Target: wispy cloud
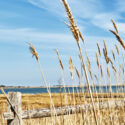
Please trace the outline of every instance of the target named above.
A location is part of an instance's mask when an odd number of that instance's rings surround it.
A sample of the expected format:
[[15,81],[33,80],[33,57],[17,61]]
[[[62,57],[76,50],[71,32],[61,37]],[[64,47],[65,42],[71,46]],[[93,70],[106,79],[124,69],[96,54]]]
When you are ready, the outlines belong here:
[[[74,54],[74,56],[77,56],[77,49],[75,41],[72,35],[73,34],[69,34],[65,33],[64,34],[60,33],[51,33],[39,32],[34,29],[27,28],[23,28],[21,29],[0,29],[0,33],[1,35],[0,39],[0,43],[4,42],[18,44],[22,44],[22,45],[26,42],[31,42],[36,45],[37,48],[44,50],[47,52],[49,49],[49,51],[53,51],[54,48],[57,48],[61,50],[63,55],[70,55]],[[90,36],[85,36],[85,42],[88,53],[89,54],[93,53],[97,50],[96,46],[96,42],[99,42],[101,46],[102,48],[103,46],[103,39],[106,40],[106,41],[110,47],[114,45],[116,41],[116,38],[112,36],[113,37],[108,37]],[[82,43],[81,44],[82,46]]]
[[95,25],[101,28],[106,29],[111,29],[112,27],[111,19],[112,19],[116,20],[120,18],[120,16],[119,15],[115,15],[115,14],[111,12],[112,13],[104,13],[98,14],[94,17],[93,18],[91,22]]
[[[28,39],[38,43],[41,42],[41,43],[44,42],[51,42],[66,43],[64,42],[69,43],[73,43],[71,42],[75,41],[72,34],[70,33],[66,34],[68,33],[60,33],[56,32],[54,33],[42,32],[35,30],[37,29],[27,28],[22,28],[10,29],[2,28],[4,29],[0,29],[0,35],[1,33],[0,42],[21,42],[21,41],[23,42]],[[114,39],[110,37],[106,37],[90,36],[85,36],[85,41],[91,41],[92,41],[92,40],[96,42],[97,41],[101,41],[99,40],[105,39],[109,40]],[[125,24],[123,23],[118,23],[118,28],[120,28],[124,30]],[[89,42],[85,42],[87,43]]]
[[27,40],[31,40],[35,42],[41,42],[41,43],[46,41],[47,43],[47,41],[52,42],[70,42],[74,39],[73,38],[71,34],[52,33],[40,32],[39,32],[34,29],[26,28],[21,28],[17,29],[0,29],[0,35],[1,33],[0,42],[21,42],[21,41],[23,42]]
[[58,15],[58,16],[63,14],[64,13],[63,8],[61,5],[61,2],[58,0],[54,0],[54,2],[51,0],[26,0],[33,5],[43,9],[47,9],[46,10],[55,14]]
[[[78,22],[80,22],[79,19],[85,20],[83,19],[88,19],[91,24],[100,28],[107,29],[111,28],[112,25],[111,24],[110,20],[113,19],[119,23],[120,23],[119,20],[123,18],[121,14],[121,12],[125,12],[124,5],[125,5],[125,1],[112,0],[106,3],[105,1],[95,0],[77,0],[68,0],[70,6],[73,12],[73,15],[77,18]],[[28,0],[29,2],[30,3],[36,6],[47,9],[48,10],[53,13],[57,14],[57,12],[59,16],[64,18],[64,13],[61,5],[59,1],[60,0],[55,0],[54,2],[50,0]],[[125,32],[122,27],[121,33],[122,32]],[[85,26],[86,25],[82,26],[85,27]],[[84,27],[83,29],[85,29]]]

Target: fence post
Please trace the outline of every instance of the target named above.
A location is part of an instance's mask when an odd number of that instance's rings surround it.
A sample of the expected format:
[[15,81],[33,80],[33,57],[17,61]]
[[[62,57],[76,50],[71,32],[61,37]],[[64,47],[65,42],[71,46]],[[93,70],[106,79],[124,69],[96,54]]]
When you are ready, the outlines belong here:
[[19,92],[9,92],[8,95],[8,97],[13,107],[14,108],[11,107],[9,103],[7,103],[7,112],[12,112],[14,115],[14,119],[10,120],[7,120],[7,125],[22,125],[22,121],[21,116],[22,118],[21,114],[22,116],[21,103],[21,93]]

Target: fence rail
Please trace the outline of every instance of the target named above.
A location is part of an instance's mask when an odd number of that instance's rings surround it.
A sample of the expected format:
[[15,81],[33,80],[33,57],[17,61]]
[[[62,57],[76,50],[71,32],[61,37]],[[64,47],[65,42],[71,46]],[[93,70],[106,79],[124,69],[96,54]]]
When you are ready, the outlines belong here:
[[[8,97],[13,107],[12,108],[8,102],[7,108],[7,112],[3,114],[5,119],[7,120],[7,124],[10,125],[22,125],[22,119],[34,118],[38,118],[49,117],[53,115],[59,116],[61,115],[65,115],[71,113],[69,114],[79,113],[83,111],[90,111],[94,108],[93,107],[91,103],[89,104],[78,105],[74,106],[75,105],[70,106],[58,107],[54,109],[56,110],[48,109],[49,108],[38,109],[22,111],[21,108],[21,93],[17,92],[10,92],[9,94],[8,92]],[[112,101],[98,102],[94,103],[94,107],[96,110],[100,109],[98,110],[109,108],[116,108],[125,106],[125,100],[114,100],[116,101]]]

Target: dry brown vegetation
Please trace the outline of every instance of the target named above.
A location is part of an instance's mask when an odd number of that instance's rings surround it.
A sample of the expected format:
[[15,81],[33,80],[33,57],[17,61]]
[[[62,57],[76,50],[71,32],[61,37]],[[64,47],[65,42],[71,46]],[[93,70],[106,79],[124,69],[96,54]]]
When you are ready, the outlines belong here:
[[[118,84],[118,81],[122,82],[121,78],[121,74],[124,79],[125,74],[124,69],[124,61],[123,62],[119,61],[119,55],[121,54],[120,50],[125,49],[125,45],[123,40],[122,39],[119,34],[118,29],[114,21],[112,19],[113,26],[115,30],[116,31],[110,30],[110,31],[116,37],[122,48],[118,49],[120,48],[115,44],[113,48],[117,50],[117,55],[116,52],[115,54],[113,49],[111,50],[113,59],[111,58],[107,48],[106,42],[104,40],[103,54],[105,55],[102,55],[102,51],[99,44],[97,43],[98,54],[96,51],[96,57],[95,55],[96,60],[98,73],[96,75],[92,70],[92,63],[87,53],[84,40],[82,34],[79,29],[73,18],[73,16],[69,6],[66,0],[62,0],[62,4],[63,4],[66,11],[69,24],[67,22],[66,24],[72,33],[77,44],[79,52],[79,57],[81,65],[83,71],[88,93],[82,92],[84,93],[79,93],[79,92],[70,94],[71,93],[53,93],[55,94],[50,93],[48,85],[45,78],[39,61],[39,57],[33,45],[29,43],[30,50],[33,56],[35,56],[40,69],[43,80],[44,83],[46,88],[47,88],[48,94],[23,94],[22,97],[22,110],[39,109],[44,108],[48,108],[52,109],[53,108],[71,105],[92,104],[92,109],[90,110],[85,110],[84,113],[82,109],[80,113],[75,112],[74,114],[70,114],[59,116],[53,116],[45,118],[43,118],[37,119],[39,118],[31,119],[23,119],[23,124],[26,125],[42,125],[40,124],[49,125],[103,125],[124,125],[125,123],[124,111],[125,109],[125,104],[120,107],[118,105],[116,108],[110,107],[110,101],[119,100],[124,100],[125,96],[125,94],[123,90],[122,89],[120,94],[119,92],[114,93],[112,92],[111,83],[111,76],[113,73],[113,78],[116,79],[116,83]],[[3,113],[6,112],[7,108],[7,100],[5,96],[6,95],[0,95],[0,125],[6,125],[6,121],[3,117]],[[71,57],[70,56],[69,63],[69,68],[71,76],[72,82],[73,80],[74,70],[79,80],[78,86],[81,86],[81,74],[79,74],[79,72],[76,68]],[[108,93],[97,93],[96,88],[94,77],[98,83],[108,83],[108,85],[106,84],[110,89]],[[62,84],[65,91],[64,74],[64,67],[63,63],[60,58],[58,50],[56,48],[56,51],[61,69],[62,75]],[[109,102],[109,107],[107,108],[102,108],[98,107],[98,109],[95,108],[96,102],[103,102],[104,104],[104,100],[105,101]],[[83,55],[80,43],[82,41],[84,52],[85,58]],[[94,87],[92,88],[95,89],[95,93],[92,93],[91,87],[90,84]],[[102,64],[102,58],[105,59],[105,66],[104,64],[103,66],[104,62]],[[118,65],[114,65],[116,64],[115,62],[118,58]],[[87,62],[86,64],[85,60],[86,58]],[[123,55],[123,60],[124,60],[124,56]],[[106,71],[103,70],[106,69]],[[124,85],[123,83],[122,86]]]
[[[23,94],[22,97],[22,110],[37,109],[46,108],[50,108],[50,99],[48,94]],[[88,124],[95,124],[94,121],[93,113],[90,111],[86,112],[77,114],[77,118],[75,114],[71,115],[60,116],[53,118],[55,119],[55,123],[58,124],[58,119],[60,122],[60,124],[64,124],[67,125],[71,122],[72,124],[78,124],[78,125],[83,123],[87,125]],[[115,122],[118,124],[124,123],[124,109],[122,106],[121,108],[115,109],[103,109],[99,111],[96,111],[97,116],[98,120],[99,121],[105,125],[110,123],[111,122],[110,115],[112,115],[113,122]],[[74,105],[73,98],[73,94],[68,94],[62,93],[61,95],[56,93],[57,94],[52,94],[52,99],[54,103],[54,106],[57,107],[68,105]],[[124,100],[125,94],[121,93],[117,94],[116,93],[112,94],[112,98],[109,93],[108,95],[100,92],[100,94],[93,94],[93,98],[94,102],[100,102],[112,100]],[[1,125],[5,125],[6,124],[6,120],[4,119],[2,115],[7,109],[7,103],[6,99],[4,95],[0,95],[0,123]],[[34,119],[26,120],[28,119],[23,120],[26,125],[30,125],[28,124],[35,125],[45,124],[47,125],[52,123],[52,120],[49,116],[48,118]],[[83,95],[83,93],[76,93],[75,96],[75,100],[76,104],[82,104],[91,103],[91,99],[89,94],[87,93]],[[69,100],[65,102],[65,98],[67,94],[67,98]],[[75,117],[76,119],[76,123],[74,121]],[[114,123],[113,123],[114,125],[116,124]],[[84,113],[84,117],[83,115]]]

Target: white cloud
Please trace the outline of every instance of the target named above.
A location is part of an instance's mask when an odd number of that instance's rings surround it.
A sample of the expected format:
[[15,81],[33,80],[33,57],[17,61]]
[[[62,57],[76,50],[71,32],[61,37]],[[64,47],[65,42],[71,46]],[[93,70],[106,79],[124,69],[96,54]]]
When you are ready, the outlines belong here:
[[[92,20],[91,22],[95,25],[99,27],[107,30],[108,29],[112,29],[113,27],[112,22],[111,24],[111,19],[116,20],[120,18],[120,16],[116,14],[112,13],[100,13],[102,14],[97,14]],[[115,20],[115,22],[116,22],[116,21]]]
[[[25,42],[27,40],[32,40],[33,42],[40,43],[44,42],[49,43],[49,42],[58,43],[56,42],[61,43],[71,43],[71,45],[74,41],[75,42],[74,38],[72,34],[73,33],[66,34],[68,33],[54,33],[42,32],[35,30],[37,29],[25,28],[21,28],[17,29],[0,29],[0,35],[1,33],[0,42]],[[88,46],[90,46],[89,44],[93,45],[94,42],[95,44],[98,40],[98,42],[103,40],[104,38],[107,41],[114,41],[115,37],[114,38],[110,37],[91,36],[84,36],[85,42]],[[122,32],[123,31],[124,31],[125,26],[124,22],[122,25],[122,23],[118,23],[118,28],[120,28]]]
[[[51,84],[52,82],[55,84],[60,76],[60,72],[58,71],[57,73],[57,69],[59,69],[59,66],[57,57],[53,50],[55,48],[57,48],[57,45],[53,46],[55,47],[49,46],[50,41],[51,42],[61,42],[61,46],[60,47],[62,52],[59,51],[63,62],[65,67],[65,71],[69,73],[68,66],[68,62],[69,56],[72,56],[73,60],[75,66],[79,67],[80,63],[77,55],[78,51],[77,46],[74,45],[75,43],[73,36],[70,34],[65,33],[63,34],[55,33],[51,33],[39,32],[34,29],[27,28],[24,28],[20,29],[1,29],[0,32],[1,36],[0,38],[0,42],[9,42],[20,43],[26,41],[27,39],[31,39],[34,43],[42,43],[37,47],[39,48],[38,52],[40,56],[40,60],[43,67],[44,67],[45,74],[48,78],[48,80]],[[19,61],[15,54],[11,54],[13,58],[16,57],[13,63],[10,59],[9,61],[9,65],[6,60],[7,65],[3,66],[1,64],[1,70],[3,75],[1,75],[2,77],[1,81],[3,81],[3,83],[9,83],[8,86],[9,84],[14,82],[19,83],[19,82],[26,83],[25,85],[32,83],[32,85],[36,82],[41,83],[41,78],[39,75],[39,71],[35,61],[33,65],[30,64],[32,64],[31,62],[27,60],[23,60],[24,56],[25,56],[24,52],[20,51],[23,56],[21,56]],[[95,64],[95,52],[97,51],[96,42],[98,41],[100,45],[101,49],[103,47],[103,43],[102,40],[105,39],[109,49],[113,48],[113,43],[116,41],[115,38],[105,37],[104,38],[96,36],[85,36],[85,42],[88,55],[92,63]],[[46,53],[42,51],[39,51],[42,46],[44,46],[44,50],[48,50],[42,42],[44,42],[48,43],[47,47],[51,47],[51,51],[49,51]],[[5,53],[4,56],[8,57],[8,53]],[[30,70],[35,68],[36,65],[36,71],[32,70],[32,71]],[[19,56],[19,52],[16,51],[18,56]],[[31,57],[30,52],[29,54],[29,58]],[[81,45],[83,49],[83,45],[81,43]],[[27,72],[23,71],[27,69]],[[17,79],[14,79],[15,75]],[[65,82],[68,82],[67,78]],[[84,49],[83,54],[85,57],[84,53]],[[57,74],[58,75],[53,75],[53,74]],[[10,73],[11,71],[11,75],[9,75]],[[9,52],[12,53],[12,52],[13,51]],[[67,44],[68,41],[68,46]],[[62,50],[63,47],[63,52]],[[57,66],[58,63],[58,68]],[[34,74],[35,71],[35,76]]]
[[[21,41],[23,42],[28,39],[38,43],[41,42],[41,43],[44,42],[53,42],[66,43],[64,42],[68,43],[72,43],[72,41],[75,41],[73,37],[72,33],[66,34],[68,33],[55,33],[49,32],[51,33],[46,32],[42,32],[35,30],[37,29],[25,28],[21,28],[17,29],[0,29],[0,35],[1,33],[0,42],[19,42],[17,41],[21,42]],[[109,37],[92,36],[84,36],[85,41],[89,41],[85,43],[89,44],[87,43],[93,43],[93,41],[99,41],[104,39],[109,40],[115,40]],[[119,23],[118,24],[118,28],[121,28],[121,30],[124,30],[125,24]]]
[[[73,11],[73,15],[75,15],[75,17],[86,18],[92,18],[95,14],[96,16],[96,14],[100,7],[101,10],[102,6],[100,0],[93,1],[93,0],[68,0],[68,2],[70,6],[72,11]],[[59,16],[63,17],[64,15],[64,13],[67,14],[65,13],[64,8],[62,3],[62,6],[60,1],[62,0],[55,0],[54,2],[51,0],[28,0],[28,2],[35,6],[40,7],[38,8],[43,8],[49,11],[50,12],[57,14],[59,14]],[[98,5],[98,9],[97,7]]]
[[[49,49],[49,52],[53,52],[54,47],[55,48],[59,49],[59,51],[61,51],[63,55],[68,56],[70,56],[71,55],[76,57],[78,54],[78,49],[74,39],[72,35],[73,34],[68,34],[64,33],[64,34],[55,33],[51,33],[39,32],[33,29],[25,28],[21,29],[1,29],[0,32],[1,36],[0,38],[0,42],[4,42],[18,44],[24,44],[24,42],[30,42],[34,44],[39,50],[41,52],[40,50],[47,52]],[[100,44],[101,50],[103,47],[103,39],[105,40],[110,50],[110,46],[112,49],[113,47],[116,42],[116,38],[112,36],[113,37],[109,37],[91,36],[84,36],[85,42],[86,47],[87,51],[91,58],[96,55],[95,54],[95,53],[97,50],[96,42],[98,42]],[[83,45],[81,42],[81,47],[83,48],[83,52],[84,54],[84,50]],[[51,53],[48,54],[51,55]],[[57,44],[58,43],[60,44]]]
[[44,41],[48,42],[46,41],[53,42],[71,42],[73,39],[72,35],[70,34],[53,33],[51,33],[39,32],[33,29],[27,28],[24,28],[20,29],[0,29],[0,35],[1,33],[0,42],[21,42],[21,41],[23,42],[27,40],[31,40],[35,42],[46,42]]
[[50,12],[54,13],[55,15],[59,15],[59,16],[63,15],[64,16],[63,6],[61,4],[60,0],[53,0],[55,1],[49,0],[26,0],[33,5],[43,9],[45,9]]
[[102,8],[102,6],[100,0],[95,0],[97,1],[93,0],[85,0],[84,1],[82,0],[77,1],[79,0],[73,0],[75,1],[72,0],[70,1],[68,1],[71,7],[71,11],[72,10],[74,15],[77,17],[83,18],[87,18],[91,19],[92,17],[96,15],[97,11]]
[[[118,20],[124,18],[121,16],[121,12],[125,12],[124,5],[125,5],[125,1],[117,0],[113,0],[112,4],[111,6],[115,7],[112,9],[109,8],[108,11],[104,9],[106,9],[107,8],[104,3],[106,3],[106,1],[94,0],[68,0],[68,2],[70,6],[72,11],[73,11],[73,15],[77,18],[78,21],[79,22],[78,18],[79,19],[89,19],[89,20],[91,24],[104,29],[108,29],[112,28],[112,25],[110,20],[113,19],[117,22],[120,23]],[[41,8],[46,8],[44,9],[50,10],[48,11],[56,14],[54,15],[58,14],[61,18],[64,18],[64,9],[62,9],[63,5],[61,5],[59,0],[55,0],[54,2],[51,0],[28,0],[30,3]],[[123,28],[121,26],[122,30],[121,28],[120,32],[124,32]],[[83,28],[80,29],[85,29],[85,25],[84,24]]]

